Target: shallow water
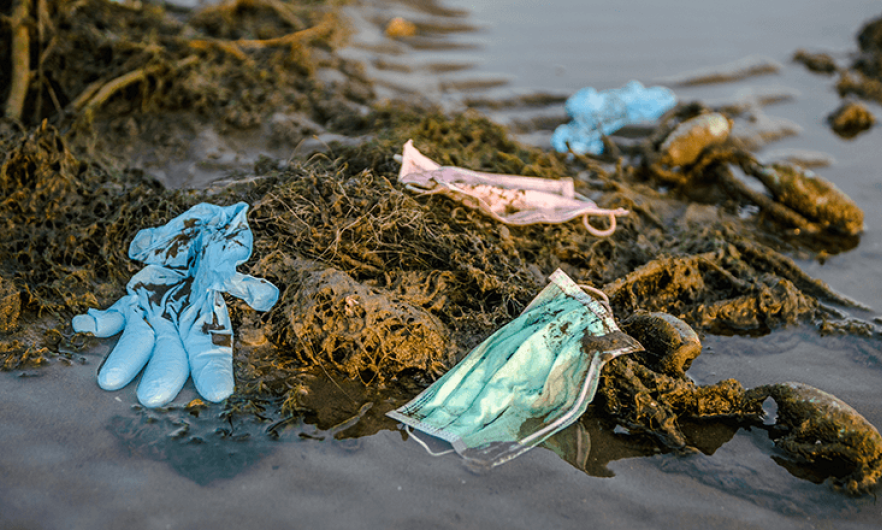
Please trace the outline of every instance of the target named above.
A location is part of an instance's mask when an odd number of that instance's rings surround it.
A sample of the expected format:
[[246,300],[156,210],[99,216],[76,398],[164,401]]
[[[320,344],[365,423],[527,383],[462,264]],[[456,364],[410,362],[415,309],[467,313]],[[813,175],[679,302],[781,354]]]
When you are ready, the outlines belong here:
[[[870,495],[854,499],[795,476],[772,458],[781,456],[762,430],[705,432],[707,453],[685,457],[650,453],[620,429],[614,432],[588,421],[556,438],[558,447],[592,447],[587,457],[569,453],[570,464],[548,449],[537,449],[486,474],[474,474],[454,455],[433,459],[387,421],[379,433],[354,439],[300,424],[284,427],[278,440],[266,435],[264,426],[232,424],[232,435],[215,432],[230,426],[213,406],[196,417],[181,409],[151,414],[135,407],[134,385],[115,393],[102,392],[94,382],[102,351],[67,366],[59,364],[33,372],[38,380],[0,373],[0,525],[4,528],[238,528],[242,527],[421,528],[582,528],[880,528],[882,506]],[[789,60],[795,48],[830,52],[845,61],[862,22],[881,13],[877,1],[746,2],[723,4],[696,2],[581,2],[562,0],[549,4],[486,0],[477,5],[452,1],[443,7],[460,10],[454,17],[424,2],[368,3],[350,12],[361,30],[351,55],[386,67],[370,71],[387,79],[386,96],[413,90],[456,110],[465,97],[501,97],[537,90],[566,94],[584,86],[613,89],[634,78],[649,84],[662,77],[759,53],[783,63],[782,72],[731,83],[675,89],[681,100],[731,98],[745,88],[786,87],[800,92],[794,100],[765,108],[767,113],[801,124],[804,133],[767,146],[820,150],[835,156],[836,163],[818,171],[853,197],[865,211],[867,229],[857,247],[823,262],[800,260],[803,269],[878,311],[857,316],[871,319],[882,307],[882,179],[882,128],[878,127],[850,141],[839,139],[824,123],[825,116],[840,104],[831,78],[815,75]],[[734,376],[748,386],[796,379],[835,394],[882,427],[882,354],[877,345],[842,337],[820,337],[811,329],[789,328],[763,338],[705,337],[705,350],[688,373],[703,384]],[[449,27],[417,50],[381,37],[382,24],[395,14]],[[563,115],[561,104],[535,109],[520,108],[493,113],[500,120]],[[174,403],[182,406],[196,395],[190,382]],[[549,131],[531,130],[523,138],[536,142],[546,140]],[[412,71],[388,70],[390,63],[407,66]],[[882,107],[866,104],[881,119]]]

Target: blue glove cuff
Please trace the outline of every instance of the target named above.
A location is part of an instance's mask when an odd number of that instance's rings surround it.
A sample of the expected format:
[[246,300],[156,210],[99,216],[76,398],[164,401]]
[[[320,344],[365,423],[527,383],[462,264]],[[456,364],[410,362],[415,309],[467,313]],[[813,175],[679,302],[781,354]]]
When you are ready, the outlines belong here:
[[222,290],[246,302],[249,306],[258,311],[266,311],[272,308],[278,299],[279,295],[279,289],[267,280],[239,273],[235,273],[228,281],[224,283]]

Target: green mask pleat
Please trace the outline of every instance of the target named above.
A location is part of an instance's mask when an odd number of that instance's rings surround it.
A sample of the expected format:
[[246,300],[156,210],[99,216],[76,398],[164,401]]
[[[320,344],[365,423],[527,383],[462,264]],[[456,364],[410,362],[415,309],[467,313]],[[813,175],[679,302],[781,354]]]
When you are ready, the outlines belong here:
[[550,283],[516,319],[494,333],[453,368],[408,404],[387,414],[413,428],[448,441],[458,453],[475,464],[492,467],[518,456],[574,422],[585,412],[595,393],[603,365],[616,356],[642,349],[639,343],[619,330],[607,308],[584,292],[564,273],[558,269],[549,279]]

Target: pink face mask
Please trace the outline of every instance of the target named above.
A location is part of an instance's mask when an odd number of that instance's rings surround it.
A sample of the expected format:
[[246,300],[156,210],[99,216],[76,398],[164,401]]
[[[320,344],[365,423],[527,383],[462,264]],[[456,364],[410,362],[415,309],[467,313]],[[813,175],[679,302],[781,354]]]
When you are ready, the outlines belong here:
[[[422,194],[443,194],[476,209],[503,223],[513,225],[525,225],[541,223],[557,224],[581,217],[584,225],[591,234],[601,237],[610,235],[616,230],[616,216],[627,215],[628,211],[620,208],[613,210],[598,207],[593,201],[575,192],[572,179],[566,178],[559,180],[478,172],[451,166],[441,166],[419,152],[410,140],[404,145],[399,180],[411,191]],[[607,216],[611,225],[606,229],[597,229],[589,223],[588,216]]]

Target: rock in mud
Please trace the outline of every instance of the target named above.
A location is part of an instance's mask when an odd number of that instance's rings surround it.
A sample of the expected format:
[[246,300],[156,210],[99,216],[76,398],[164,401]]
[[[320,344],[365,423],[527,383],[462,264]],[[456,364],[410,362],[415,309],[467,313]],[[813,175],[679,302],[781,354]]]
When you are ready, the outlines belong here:
[[392,38],[412,37],[416,35],[418,30],[417,25],[401,17],[392,18],[387,25],[385,31],[386,35]]
[[803,49],[798,49],[793,56],[794,61],[802,63],[811,71],[819,73],[831,74],[836,72],[837,68],[835,61],[829,54],[823,53],[811,53]]
[[665,140],[660,147],[661,158],[660,163],[670,166],[684,166],[694,163],[706,148],[723,143],[727,139],[731,129],[731,121],[723,114],[714,112],[700,115],[685,121],[677,126],[674,130]]
[[875,119],[872,113],[860,102],[850,101],[843,104],[828,116],[827,120],[834,132],[844,138],[852,138],[869,129],[875,124]]
[[875,485],[882,476],[882,437],[876,428],[852,407],[834,396],[803,383],[789,382],[758,387],[747,392],[744,399],[748,403],[760,403],[771,396],[779,407],[773,435],[776,445],[798,460],[811,464],[826,462],[844,463],[848,473],[836,479],[836,483],[855,493],[865,490]]
[[645,351],[633,355],[642,357],[641,362],[655,371],[674,377],[685,377],[685,371],[689,369],[693,360],[701,353],[702,346],[696,333],[690,326],[680,319],[666,313],[644,313],[640,312],[632,315],[621,323],[622,330],[639,341],[644,346]]
[[772,194],[775,200],[792,209],[806,218],[832,231],[848,235],[859,235],[864,229],[864,214],[854,201],[832,183],[810,171],[790,164],[775,163],[771,165],[752,169],[751,174],[758,178]]

